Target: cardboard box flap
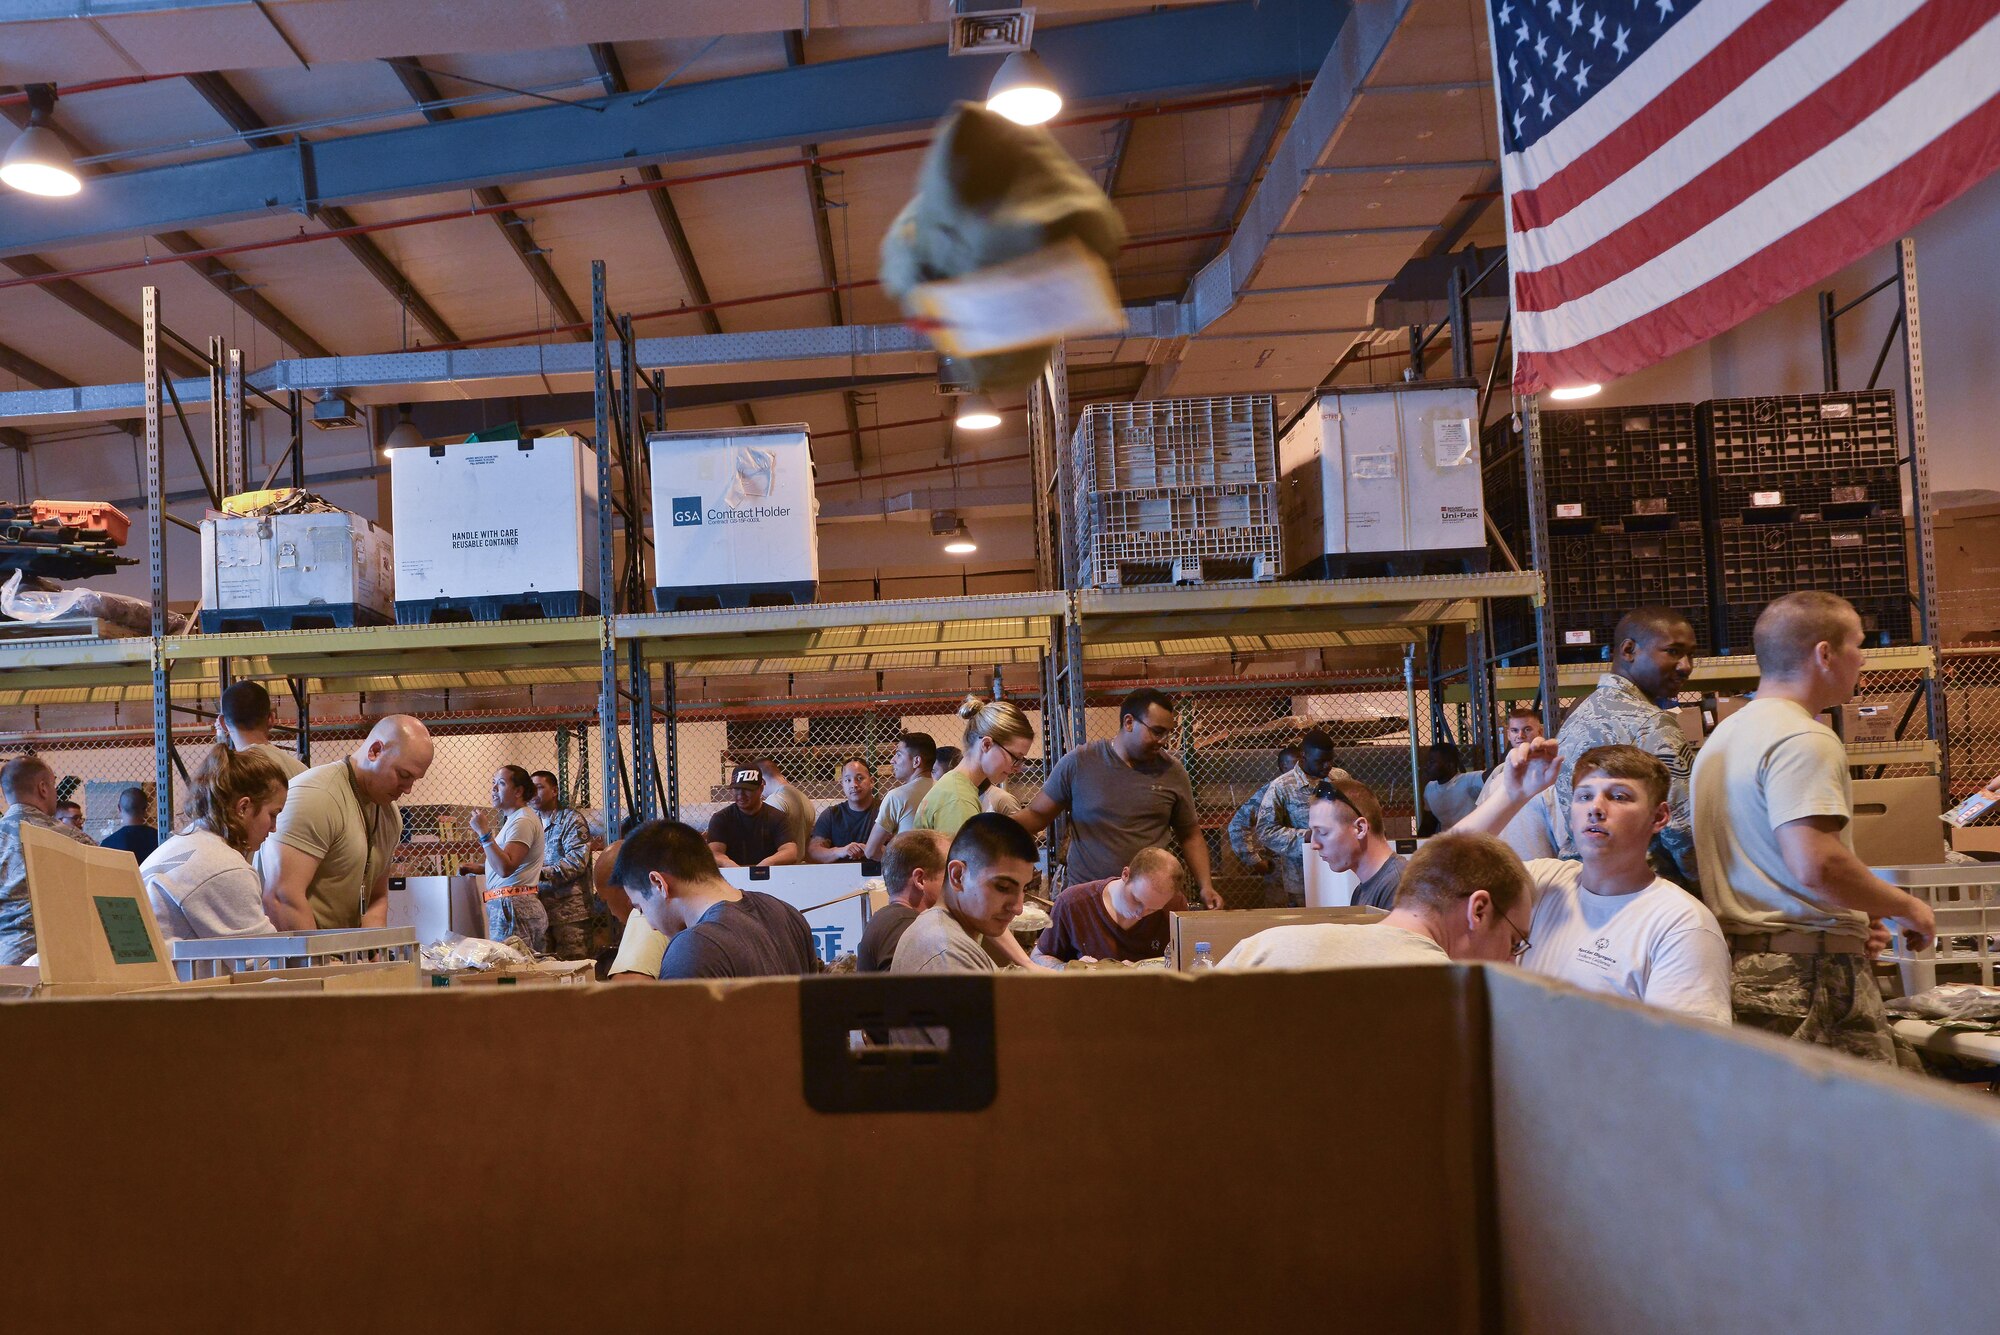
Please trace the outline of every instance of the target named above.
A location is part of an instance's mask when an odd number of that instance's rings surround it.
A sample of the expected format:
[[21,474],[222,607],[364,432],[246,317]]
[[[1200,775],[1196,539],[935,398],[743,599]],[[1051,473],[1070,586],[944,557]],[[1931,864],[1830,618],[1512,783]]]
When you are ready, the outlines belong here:
[[115,983],[132,986],[171,985],[178,980],[133,856],[127,851],[99,848],[24,822],[20,831],[42,980],[50,984]]
[[1491,1008],[1494,1126],[1506,1331],[1640,1332],[1940,1332],[1992,1328],[1992,1300],[1977,1280],[1992,1269],[1991,1222],[2000,1192],[2000,1112],[1990,1099],[1740,1027],[1731,1031],[1564,988],[1523,973],[1488,970],[1487,1004]]

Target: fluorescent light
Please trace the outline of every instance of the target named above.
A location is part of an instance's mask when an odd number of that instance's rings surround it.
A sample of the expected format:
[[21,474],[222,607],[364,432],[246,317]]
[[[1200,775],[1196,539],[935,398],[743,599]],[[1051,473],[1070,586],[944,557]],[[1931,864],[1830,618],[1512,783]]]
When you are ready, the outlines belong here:
[[1063,101],[1045,64],[1032,50],[1011,53],[1002,64],[990,88],[986,107],[992,111],[1022,125],[1039,125],[1053,119],[1062,109]]
[[967,430],[990,430],[1001,425],[1001,416],[985,396],[974,394],[963,396],[959,399],[955,417],[955,426]]
[[1561,401],[1577,400],[1591,397],[1601,392],[1603,385],[1596,383],[1563,387],[1550,390],[1549,397]]
[[0,160],[0,182],[25,193],[48,197],[72,196],[80,192],[82,182],[68,148],[54,131],[32,120]]

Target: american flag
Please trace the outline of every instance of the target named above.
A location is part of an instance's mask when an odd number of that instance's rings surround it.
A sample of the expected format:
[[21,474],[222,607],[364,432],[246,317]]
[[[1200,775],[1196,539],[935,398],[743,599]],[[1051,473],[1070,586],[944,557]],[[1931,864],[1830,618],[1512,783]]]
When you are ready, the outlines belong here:
[[1498,94],[1514,317],[1515,388],[1522,393],[1616,379],[1721,333],[1890,241],[2000,165],[2000,0],[1487,0]]

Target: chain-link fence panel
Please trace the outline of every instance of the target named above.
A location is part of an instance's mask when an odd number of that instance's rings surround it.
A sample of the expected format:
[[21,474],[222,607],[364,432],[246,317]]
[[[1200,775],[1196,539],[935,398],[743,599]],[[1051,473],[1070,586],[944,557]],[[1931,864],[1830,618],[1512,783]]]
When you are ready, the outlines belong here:
[[[127,726],[0,735],[0,760],[33,753],[48,763],[56,775],[58,802],[75,804],[81,811],[82,829],[98,841],[123,824],[119,799],[126,790],[136,788],[144,792],[147,816],[157,816],[155,753],[152,729]],[[112,708],[95,711],[108,720],[113,716]]]
[[[1940,657],[1940,671],[1945,697],[1948,750],[1954,803],[1980,788],[2000,772],[2000,647],[1946,650]],[[1997,823],[1990,814],[1985,823]]]

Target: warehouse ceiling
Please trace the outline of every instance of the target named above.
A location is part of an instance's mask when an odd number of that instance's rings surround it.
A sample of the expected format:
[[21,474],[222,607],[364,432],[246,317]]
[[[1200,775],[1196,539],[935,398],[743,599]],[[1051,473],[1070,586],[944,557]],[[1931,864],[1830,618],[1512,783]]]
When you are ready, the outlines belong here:
[[[543,6],[451,0],[121,0],[116,6],[51,0],[0,26],[0,84],[58,83],[55,123],[92,174],[82,194],[66,200],[0,197],[0,392],[138,381],[140,287],[159,286],[167,323],[194,339],[223,335],[254,369],[281,360],[587,339],[593,259],[606,262],[610,299],[645,339],[895,323],[899,314],[875,284],[880,236],[912,190],[929,123],[956,98],[980,96],[997,58],[945,56],[950,5],[942,0],[583,0]],[[1275,390],[1291,405],[1321,382],[1401,378],[1408,339],[1372,330],[1374,298],[1411,258],[1500,239],[1485,27],[1478,0],[1282,0],[1208,5],[1039,0],[1034,40],[1069,98],[1054,133],[1115,198],[1132,236],[1116,273],[1128,309],[1161,312],[1131,335],[1071,345],[1071,396],[1079,401]],[[1016,484],[1027,476],[1019,402],[1000,433],[955,439],[926,354],[860,355],[677,373],[676,428],[806,420],[825,481],[894,473],[908,492],[939,468],[967,486]],[[545,422],[590,392],[588,376],[531,374],[504,381],[355,389],[362,403],[465,401],[437,429],[551,394],[551,406],[515,414]],[[7,444],[67,446],[130,412],[10,419]],[[0,98],[0,114],[24,125],[26,98]]]

